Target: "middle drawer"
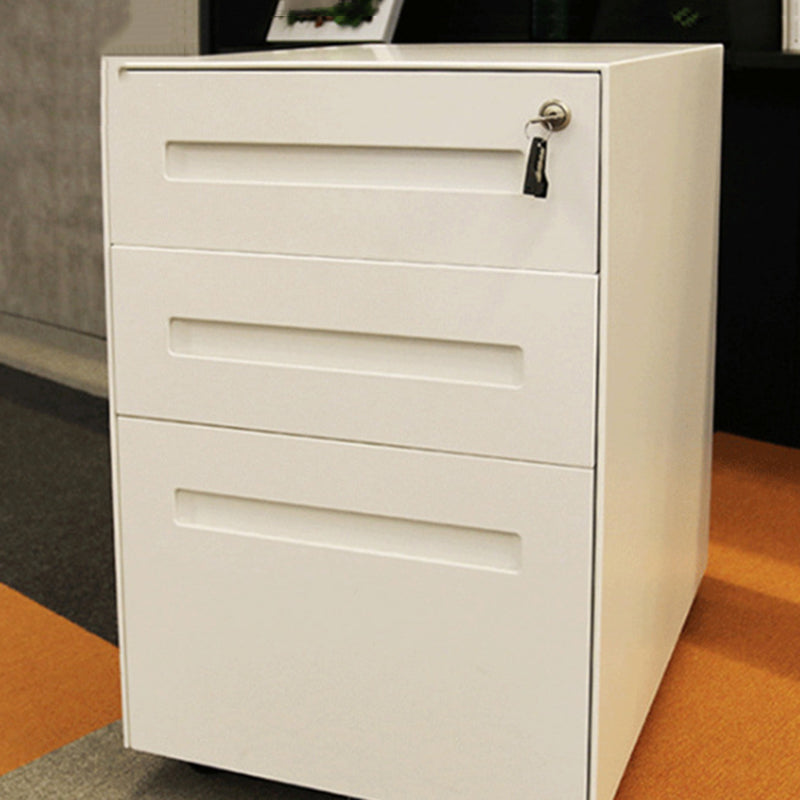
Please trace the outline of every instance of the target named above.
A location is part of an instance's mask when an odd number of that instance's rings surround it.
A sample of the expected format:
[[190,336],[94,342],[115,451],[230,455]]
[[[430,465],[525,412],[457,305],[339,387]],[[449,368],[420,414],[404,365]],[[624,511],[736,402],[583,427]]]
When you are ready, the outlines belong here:
[[112,247],[110,270],[115,398],[117,413],[349,440],[583,466],[594,466],[597,277],[509,270],[143,248]]

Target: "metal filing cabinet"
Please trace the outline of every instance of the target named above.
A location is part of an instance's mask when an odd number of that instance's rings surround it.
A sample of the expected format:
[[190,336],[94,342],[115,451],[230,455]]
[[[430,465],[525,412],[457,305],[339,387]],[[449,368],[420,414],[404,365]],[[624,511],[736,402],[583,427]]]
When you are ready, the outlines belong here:
[[[138,749],[371,800],[611,800],[703,573],[707,548],[722,50],[715,46],[362,46],[203,58],[109,58],[104,63],[104,162],[113,458],[126,744]],[[557,131],[535,119],[551,99],[570,109],[569,124]],[[522,191],[538,168],[547,196]]]

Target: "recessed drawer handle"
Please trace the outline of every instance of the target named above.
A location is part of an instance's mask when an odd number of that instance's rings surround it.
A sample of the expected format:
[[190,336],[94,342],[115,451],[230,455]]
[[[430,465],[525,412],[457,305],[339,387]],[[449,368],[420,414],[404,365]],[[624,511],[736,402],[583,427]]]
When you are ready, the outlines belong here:
[[328,548],[355,553],[413,560],[508,573],[519,573],[522,568],[522,537],[515,531],[465,527],[446,523],[270,500],[210,493],[179,488],[175,491],[175,521],[179,526],[266,539],[279,543]]
[[522,349],[516,345],[376,334],[212,320],[173,318],[169,324],[169,347],[174,356],[245,362],[302,369],[325,370],[358,374],[510,388],[519,388],[523,382],[524,359]]

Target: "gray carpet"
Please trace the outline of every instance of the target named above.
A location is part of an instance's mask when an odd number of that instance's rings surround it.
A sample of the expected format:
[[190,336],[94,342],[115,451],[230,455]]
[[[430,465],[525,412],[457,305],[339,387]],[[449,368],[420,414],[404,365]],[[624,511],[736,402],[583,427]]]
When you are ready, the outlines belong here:
[[109,466],[108,408],[105,400],[0,365],[0,581],[44,606],[114,644],[117,636],[114,580],[113,540]]
[[200,772],[184,763],[127,750],[122,747],[121,723],[116,722],[14,771],[0,778],[0,800],[337,800],[337,796],[226,772]]

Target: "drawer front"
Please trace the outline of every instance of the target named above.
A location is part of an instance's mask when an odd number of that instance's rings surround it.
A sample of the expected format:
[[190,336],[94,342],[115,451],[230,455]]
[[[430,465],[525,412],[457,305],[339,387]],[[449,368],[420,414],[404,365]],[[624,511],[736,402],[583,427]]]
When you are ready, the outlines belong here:
[[118,421],[124,658],[131,746],[136,748],[359,797],[453,800],[554,798],[585,799],[589,670],[590,565],[592,548],[592,471],[122,418]]
[[585,466],[593,464],[597,277],[497,270],[114,247],[111,260],[112,314],[116,408],[118,413],[308,435]]
[[[595,74],[264,71],[176,72],[129,69],[109,75],[107,107],[107,159],[112,243],[139,244],[582,272],[597,271],[599,76]],[[569,104],[574,117],[568,129],[552,135],[547,167],[549,194],[545,200],[522,194],[529,142],[525,121],[537,115],[540,104],[555,97]]]

